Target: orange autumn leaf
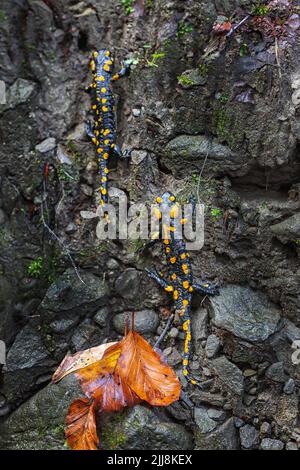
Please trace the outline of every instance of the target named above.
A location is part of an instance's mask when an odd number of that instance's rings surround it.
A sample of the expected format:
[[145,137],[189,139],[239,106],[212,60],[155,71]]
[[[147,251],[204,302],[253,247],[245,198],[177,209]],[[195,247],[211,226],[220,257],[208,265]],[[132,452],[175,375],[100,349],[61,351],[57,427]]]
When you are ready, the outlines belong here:
[[67,441],[69,447],[74,450],[96,450],[99,443],[99,439],[96,430],[96,419],[95,415],[94,402],[90,403],[90,401],[87,397],[82,399],[78,399],[73,402],[69,408],[68,414],[66,418],[66,423],[65,434]]
[[86,395],[95,399],[96,406],[102,411],[110,412],[119,410],[127,406],[133,406],[141,401],[125,382],[123,382],[120,376],[118,368],[118,360],[121,355],[123,340],[108,349],[103,356],[102,360],[80,370],[76,374],[82,388]]
[[131,331],[122,342],[122,353],[118,360],[118,370],[123,382],[132,389],[139,398],[146,401],[153,406],[166,406],[178,400],[180,396],[180,383],[175,373],[167,364],[163,363],[159,355],[143,337],[135,332]]
[[77,352],[73,355],[66,355],[65,357],[53,375],[52,378],[53,383],[56,383],[66,376],[92,364],[102,359],[103,355],[108,348],[116,343],[112,342],[108,343],[82,351]]

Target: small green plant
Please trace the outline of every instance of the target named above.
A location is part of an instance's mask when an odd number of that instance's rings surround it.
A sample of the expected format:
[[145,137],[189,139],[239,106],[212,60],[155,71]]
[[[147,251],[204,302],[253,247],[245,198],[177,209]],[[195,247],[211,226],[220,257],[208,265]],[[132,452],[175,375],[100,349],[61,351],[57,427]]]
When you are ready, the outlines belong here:
[[259,5],[254,6],[253,10],[253,14],[257,16],[265,16],[269,11],[269,7],[267,5],[261,4],[257,4]]
[[151,9],[152,8],[154,4],[154,0],[146,0],[146,7],[147,9]]
[[199,66],[199,72],[201,77],[206,78],[208,73],[208,68],[207,64],[203,63],[202,62]]
[[249,49],[247,44],[245,43],[243,43],[240,48],[239,54],[241,58],[242,57],[249,55]]
[[220,103],[225,104],[228,102],[229,98],[227,94],[220,94],[217,98],[217,99]]
[[178,83],[181,85],[185,86],[189,86],[194,85],[194,81],[190,79],[190,78],[185,75],[181,75],[177,77]]
[[182,21],[181,21],[178,23],[178,27],[176,35],[179,39],[187,34],[193,33],[192,32],[193,30],[193,26],[189,23]]
[[213,208],[210,210],[210,214],[213,220],[217,220],[223,216],[223,212],[222,209],[217,208]]
[[44,260],[42,257],[38,257],[29,264],[27,270],[28,275],[31,277],[37,278],[38,277],[41,275],[44,264]]
[[300,239],[296,239],[295,242],[296,245],[299,246],[300,246]]
[[0,10],[0,22],[3,22],[7,20],[7,17],[4,11],[2,10]]
[[224,135],[226,126],[228,122],[228,117],[225,109],[223,108],[221,108],[216,111],[215,116],[216,124],[216,128],[218,135],[222,136]]
[[135,11],[134,7],[135,1],[136,0],[121,0],[121,3],[125,11],[126,15],[129,15]]
[[146,59],[147,65],[149,67],[159,67],[159,65],[157,63],[158,60],[165,57],[166,53],[164,52],[158,52],[151,54],[151,56],[150,60],[148,59]]

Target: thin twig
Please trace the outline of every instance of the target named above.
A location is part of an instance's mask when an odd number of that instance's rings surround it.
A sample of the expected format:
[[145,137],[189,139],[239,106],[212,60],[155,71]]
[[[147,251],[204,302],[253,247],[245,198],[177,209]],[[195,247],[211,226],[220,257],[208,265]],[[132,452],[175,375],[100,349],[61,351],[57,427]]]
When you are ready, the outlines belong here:
[[158,348],[160,344],[164,339],[168,332],[174,320],[175,316],[174,314],[173,314],[169,316],[167,323],[163,331],[160,336],[156,342],[154,346],[154,348]]
[[247,16],[242,19],[239,23],[232,27],[228,33],[226,35],[227,38],[231,36],[235,31],[247,21],[248,21],[248,19],[253,15],[248,14]]

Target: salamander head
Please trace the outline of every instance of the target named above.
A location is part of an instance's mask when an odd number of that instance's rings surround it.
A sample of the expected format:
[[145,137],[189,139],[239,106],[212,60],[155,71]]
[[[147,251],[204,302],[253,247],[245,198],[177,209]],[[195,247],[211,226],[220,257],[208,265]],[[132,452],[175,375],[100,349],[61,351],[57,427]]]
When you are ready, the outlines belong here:
[[113,59],[112,54],[108,49],[104,49],[97,51],[93,52],[90,64],[91,64],[91,69],[99,67],[103,68],[106,72],[112,72]]
[[175,201],[176,203],[176,199],[175,196],[170,192],[164,192],[162,196],[158,196],[156,199],[156,203],[162,208],[167,208],[167,207],[171,208],[174,204]]

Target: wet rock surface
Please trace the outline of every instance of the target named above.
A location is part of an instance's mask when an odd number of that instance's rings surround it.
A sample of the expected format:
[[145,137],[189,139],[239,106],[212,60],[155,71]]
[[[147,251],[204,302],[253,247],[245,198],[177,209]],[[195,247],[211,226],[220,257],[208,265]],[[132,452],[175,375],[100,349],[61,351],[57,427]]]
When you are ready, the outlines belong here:
[[[145,267],[166,271],[160,247],[141,252],[141,240],[99,240],[96,236],[95,210],[98,184],[94,148],[84,135],[84,124],[90,113],[90,98],[81,90],[90,82],[89,57],[95,46],[113,49],[118,63],[125,58],[133,60],[131,75],[114,86],[117,100],[117,134],[120,147],[133,149],[133,158],[127,162],[111,162],[109,183],[116,197],[123,190],[132,202],[151,203],[165,189],[173,191],[181,202],[192,197],[205,204],[205,242],[202,250],[190,252],[195,279],[209,279],[220,284],[220,296],[208,298],[193,296],[191,370],[202,379],[203,390],[188,388],[180,368],[185,339],[178,318],[162,346],[164,355],[180,376],[185,391],[195,404],[194,416],[178,402],[164,411],[141,406],[125,411],[107,431],[99,424],[105,449],[280,449],[294,450],[299,447],[299,372],[297,342],[300,338],[299,257],[300,170],[299,155],[299,41],[280,49],[280,68],[277,64],[273,38],[266,39],[246,25],[235,32],[226,46],[212,35],[212,27],[219,15],[230,17],[242,6],[247,13],[252,7],[252,1],[173,1],[149,2],[128,16],[119,0],[87,2],[33,0],[16,2],[12,12],[10,0],[2,0],[0,12],[0,80],[5,81],[6,103],[0,105],[1,142],[0,151],[0,339],[6,342],[7,362],[1,371],[0,409],[1,427],[0,448],[14,449],[63,449],[63,421],[69,404],[80,392],[75,384],[66,380],[57,386],[48,385],[52,374],[65,354],[122,336],[126,312],[136,311],[136,325],[153,344],[163,330],[172,304],[167,296],[144,274]],[[44,171],[48,172],[46,192],[43,186]]]

